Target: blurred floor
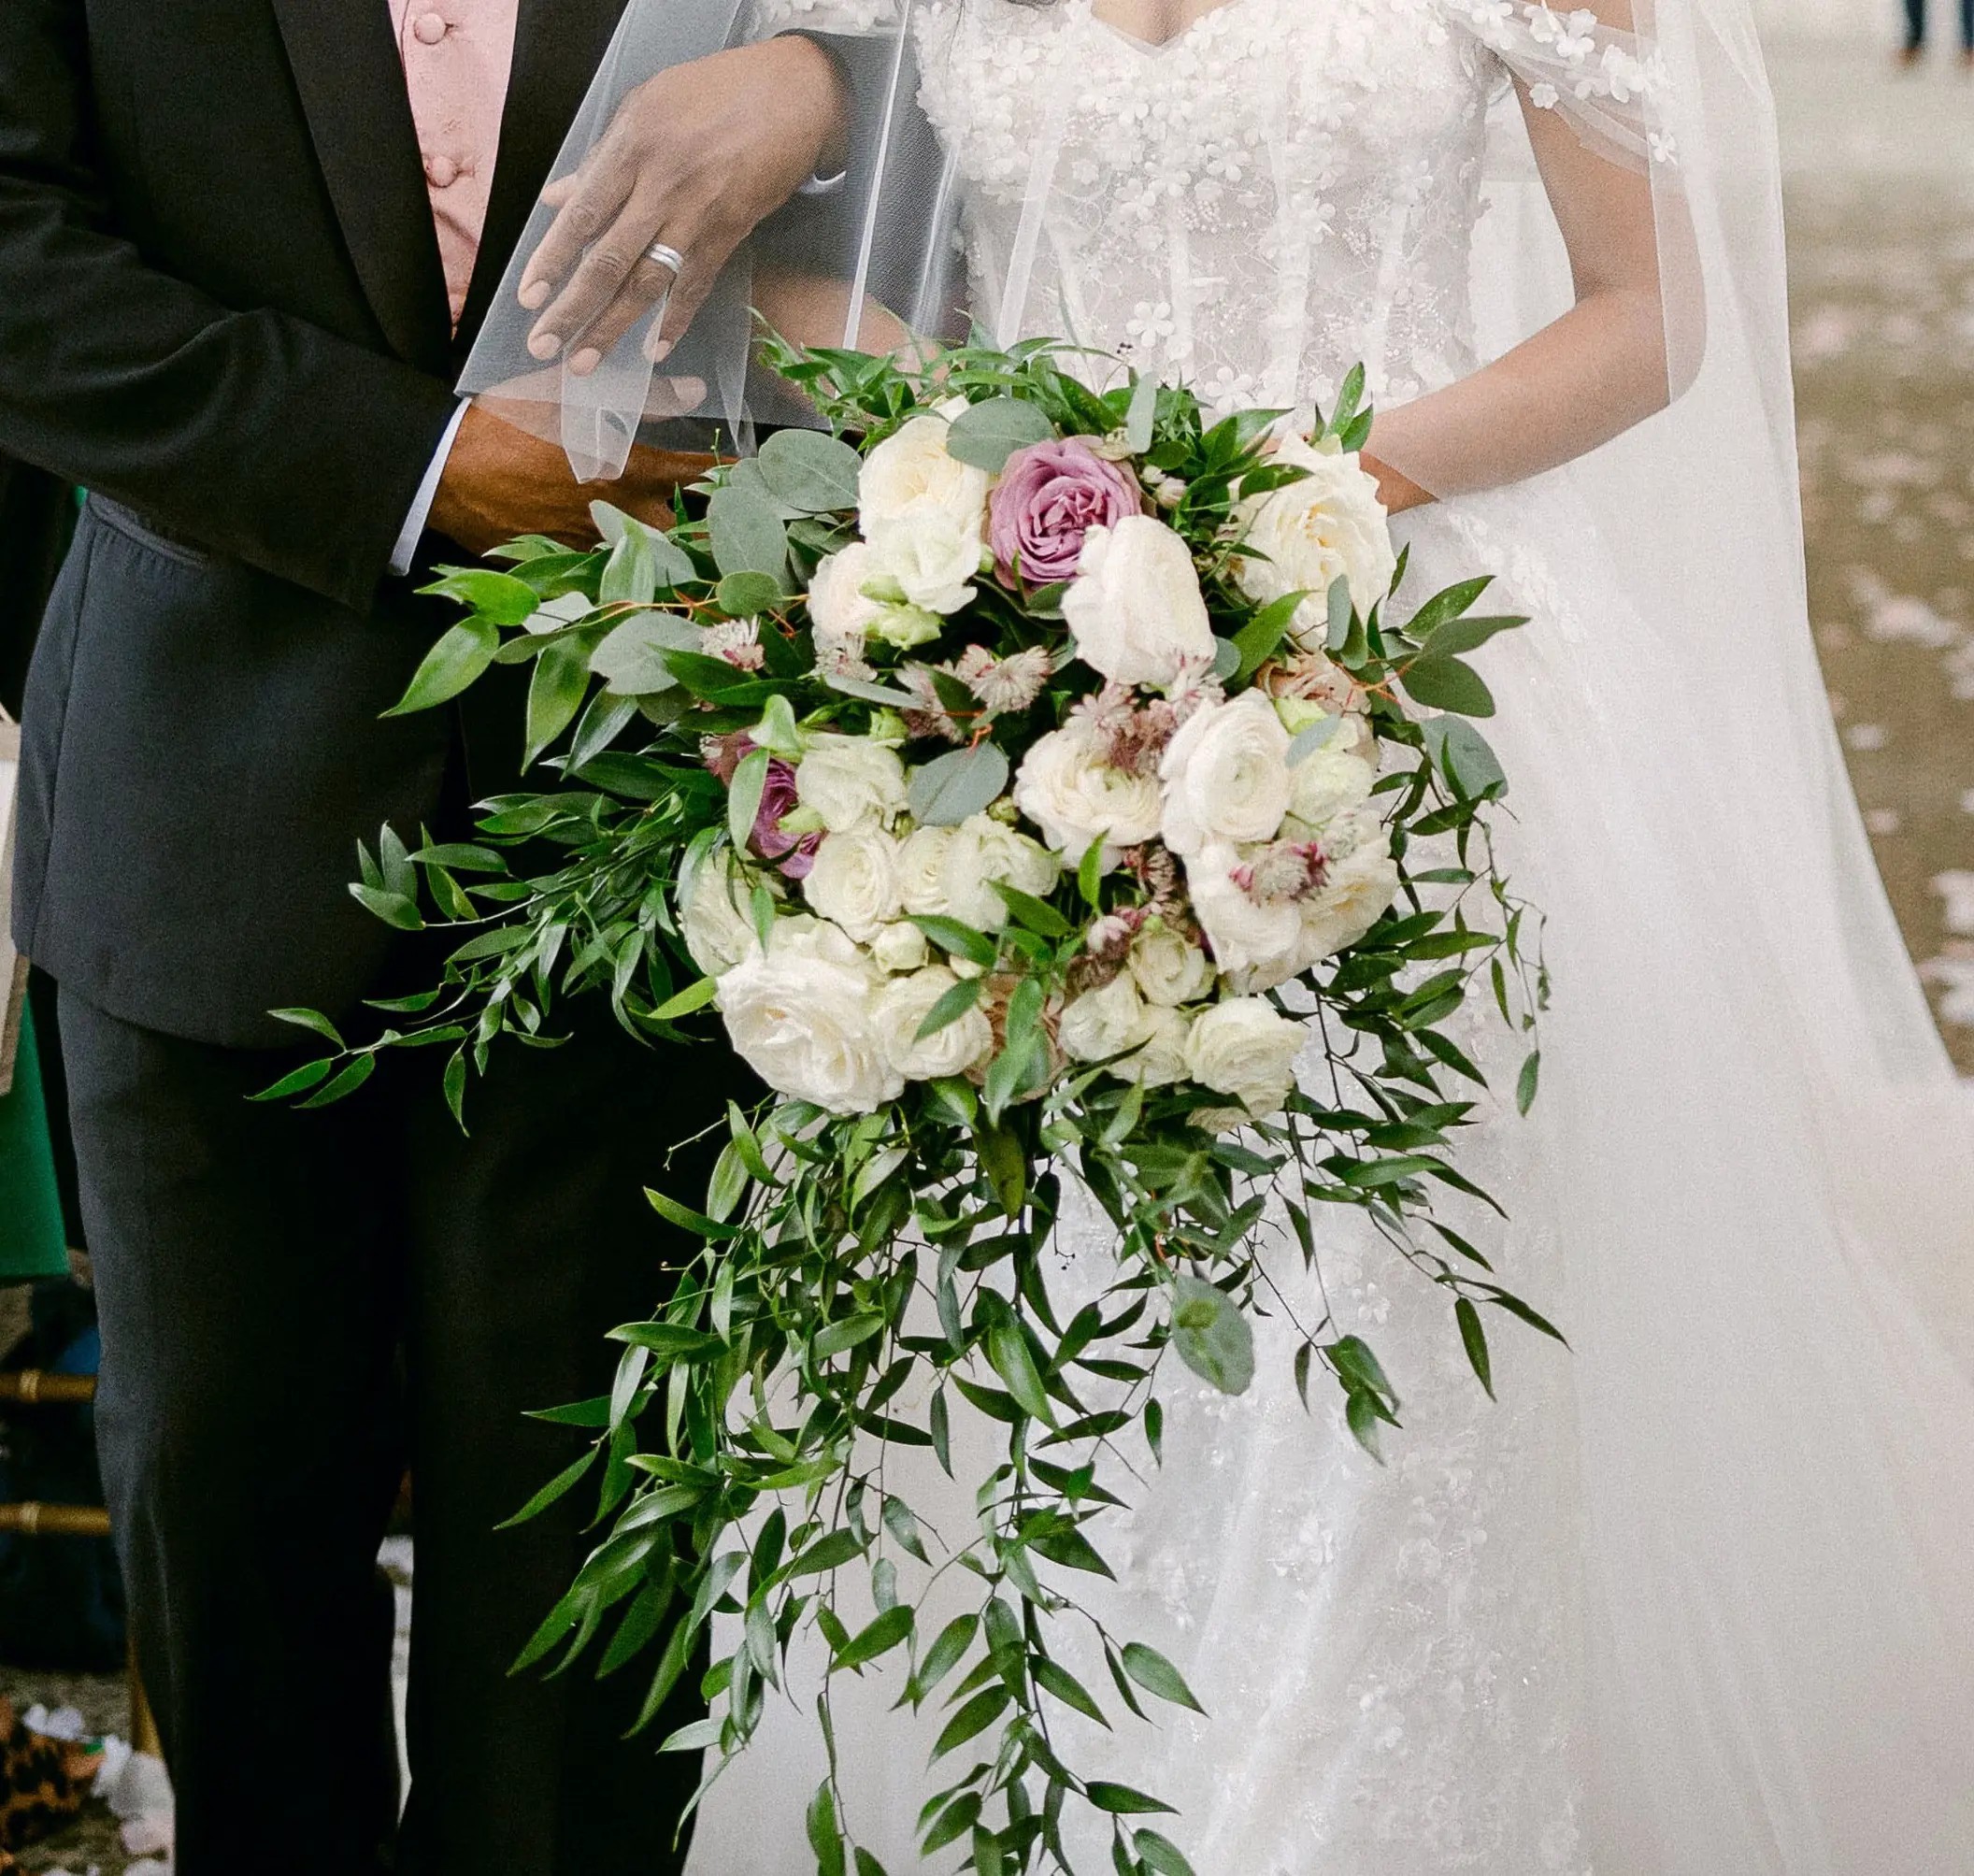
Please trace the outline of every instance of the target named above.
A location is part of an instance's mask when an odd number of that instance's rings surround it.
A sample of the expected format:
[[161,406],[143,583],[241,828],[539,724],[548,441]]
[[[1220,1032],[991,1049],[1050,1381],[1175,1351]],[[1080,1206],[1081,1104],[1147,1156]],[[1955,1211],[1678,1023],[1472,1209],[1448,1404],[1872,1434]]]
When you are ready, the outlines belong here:
[[1946,55],[1917,73],[1897,72],[1881,47],[1778,49],[1771,56],[1782,131],[1811,616],[1857,790],[1895,904],[1956,1061],[1974,1074],[1974,81]]

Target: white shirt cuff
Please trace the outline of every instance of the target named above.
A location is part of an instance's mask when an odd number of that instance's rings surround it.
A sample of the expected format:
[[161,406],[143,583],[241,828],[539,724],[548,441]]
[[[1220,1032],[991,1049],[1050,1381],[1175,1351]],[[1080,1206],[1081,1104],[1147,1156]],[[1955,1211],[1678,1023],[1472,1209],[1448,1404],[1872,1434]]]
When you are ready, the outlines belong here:
[[829,177],[813,176],[798,186],[796,193],[799,197],[820,197],[834,194],[843,187],[847,179],[847,170],[840,170]]
[[390,574],[402,578],[408,574],[436,496],[442,474],[468,404],[462,400],[443,434],[415,495],[389,563]]

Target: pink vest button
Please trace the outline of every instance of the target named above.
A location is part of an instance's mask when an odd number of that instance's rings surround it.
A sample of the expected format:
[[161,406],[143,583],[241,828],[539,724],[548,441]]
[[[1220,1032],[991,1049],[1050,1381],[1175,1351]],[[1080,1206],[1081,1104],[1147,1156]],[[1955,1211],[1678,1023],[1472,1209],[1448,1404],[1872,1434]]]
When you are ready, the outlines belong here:
[[425,172],[432,188],[442,190],[451,187],[460,174],[459,165],[451,158],[441,154],[427,158],[425,165]]
[[437,11],[428,11],[419,16],[414,22],[413,31],[418,40],[427,46],[435,45],[444,37],[449,29],[447,20]]

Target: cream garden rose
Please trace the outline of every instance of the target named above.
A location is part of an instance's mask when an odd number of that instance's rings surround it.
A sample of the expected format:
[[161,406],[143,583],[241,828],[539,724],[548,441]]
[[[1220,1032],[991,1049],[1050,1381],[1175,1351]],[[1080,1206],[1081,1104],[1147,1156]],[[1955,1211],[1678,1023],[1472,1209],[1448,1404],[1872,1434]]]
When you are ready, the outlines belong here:
[[1112,528],[1094,527],[1084,537],[1079,575],[1063,595],[1063,615],[1076,639],[1078,656],[1108,679],[1129,685],[1170,686],[1187,662],[1211,662],[1216,645],[1189,547],[1170,527],[1150,516],[1128,516]]
[[1366,613],[1387,594],[1396,566],[1387,517],[1375,480],[1364,469],[1358,455],[1319,447],[1293,435],[1279,442],[1272,461],[1307,470],[1306,479],[1238,504],[1236,515],[1254,553],[1237,561],[1237,580],[1245,595],[1264,605],[1300,590],[1312,595],[1298,609],[1295,630],[1298,640],[1320,646],[1327,630],[1326,594],[1331,584],[1341,576],[1359,612]]
[[985,521],[990,479],[985,471],[951,457],[946,446],[950,426],[947,416],[928,413],[909,419],[865,457],[859,478],[859,517],[866,539],[892,523],[935,516],[948,522],[955,531],[973,537],[977,561]]
[[759,940],[751,913],[748,891],[737,873],[731,853],[723,851],[701,862],[691,880],[680,913],[681,932],[690,956],[708,976],[719,977],[759,950]]
[[1380,831],[1379,838],[1363,845],[1331,867],[1324,888],[1301,904],[1304,926],[1299,968],[1306,968],[1359,941],[1396,898],[1399,882],[1397,867],[1390,856],[1388,841]]
[[930,954],[929,941],[916,924],[902,921],[884,925],[870,942],[871,956],[881,969],[894,973],[914,971],[925,965]]
[[960,981],[949,967],[937,964],[892,981],[879,995],[874,1012],[875,1026],[889,1061],[899,1074],[915,1081],[964,1074],[980,1064],[993,1049],[993,1032],[987,1017],[977,1006],[925,1038],[918,1033],[938,1000]]
[[1166,1086],[1185,1080],[1189,1072],[1187,1053],[1193,1022],[1187,1011],[1166,1007],[1146,1006],[1142,1040],[1136,1053],[1119,1066],[1130,1078],[1149,1087]]
[[897,861],[898,842],[874,825],[825,836],[817,849],[811,869],[802,882],[803,896],[813,911],[836,924],[860,944],[870,944],[902,909]]
[[895,751],[869,738],[824,733],[811,737],[795,769],[796,795],[802,807],[814,812],[832,835],[890,823],[906,805],[905,767]]
[[1117,1056],[1145,1041],[1150,1032],[1147,1010],[1131,976],[1123,973],[1108,984],[1074,998],[1062,1010],[1057,1031],[1064,1052],[1076,1061],[1092,1062]]
[[841,930],[821,920],[796,915],[777,921],[768,949],[742,960],[719,980],[715,999],[734,1048],[774,1090],[844,1115],[869,1112],[903,1093],[904,1079],[882,1048],[874,1011],[882,981],[864,952]]
[[1104,761],[1099,732],[1087,717],[1079,716],[1036,741],[1023,758],[1014,784],[1013,798],[1022,813],[1042,829],[1048,846],[1078,862],[1094,842],[1103,842],[1102,866],[1107,870],[1115,866],[1123,849],[1152,839],[1159,831],[1163,802],[1157,779],[1119,769]]
[[1281,1015],[1263,998],[1250,996],[1226,1001],[1204,1010],[1193,1021],[1187,1045],[1187,1064],[1191,1078],[1217,1093],[1235,1096],[1256,1120],[1280,1110],[1294,1085],[1294,1065],[1305,1038],[1301,1025]]
[[1005,902],[990,883],[995,880],[1037,897],[1044,895],[1054,886],[1061,867],[1048,849],[984,812],[972,816],[952,830],[941,870],[941,889],[949,914],[982,932],[997,932],[1007,924],[1009,915]]
[[1180,727],[1162,759],[1161,775],[1166,786],[1162,836],[1172,852],[1189,857],[1210,842],[1251,842],[1273,838],[1289,807],[1292,782],[1286,758],[1290,738],[1267,697],[1251,690],[1224,703],[1199,709]]
[[808,601],[817,667],[827,674],[856,676],[870,672],[863,652],[871,629],[884,608],[862,589],[876,572],[869,545],[859,540],[822,561],[812,578]]
[[1357,755],[1347,743],[1340,742],[1312,751],[1292,766],[1288,814],[1309,827],[1320,831],[1338,815],[1367,801],[1376,780],[1376,768]]
[[896,602],[881,609],[873,626],[879,635],[905,648],[937,636],[937,616],[957,612],[977,595],[974,581],[981,567],[983,549],[979,530],[963,527],[941,511],[933,509],[873,526],[867,531],[872,584],[880,594],[894,589]]
[[1214,975],[1212,961],[1185,934],[1160,919],[1152,920],[1139,933],[1128,955],[1128,967],[1143,996],[1152,1005],[1176,1006],[1197,1000],[1210,989]]
[[955,830],[944,825],[927,825],[916,829],[902,842],[897,861],[902,906],[907,913],[924,916],[945,914],[949,911],[945,885],[945,866]]
[[1245,993],[1274,987],[1297,974],[1305,943],[1303,908],[1295,900],[1260,901],[1251,896],[1235,879],[1243,860],[1239,851],[1228,843],[1213,841],[1185,861],[1187,885],[1194,909],[1212,948],[1215,964],[1234,989]]

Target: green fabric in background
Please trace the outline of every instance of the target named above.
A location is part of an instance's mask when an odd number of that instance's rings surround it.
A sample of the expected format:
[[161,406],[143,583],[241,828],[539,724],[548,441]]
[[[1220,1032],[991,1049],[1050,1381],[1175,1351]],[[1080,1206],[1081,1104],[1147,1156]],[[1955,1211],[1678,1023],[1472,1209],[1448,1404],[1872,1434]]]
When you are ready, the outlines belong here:
[[23,1010],[13,1086],[0,1100],[0,1284],[67,1274],[66,1248],[31,1011]]

